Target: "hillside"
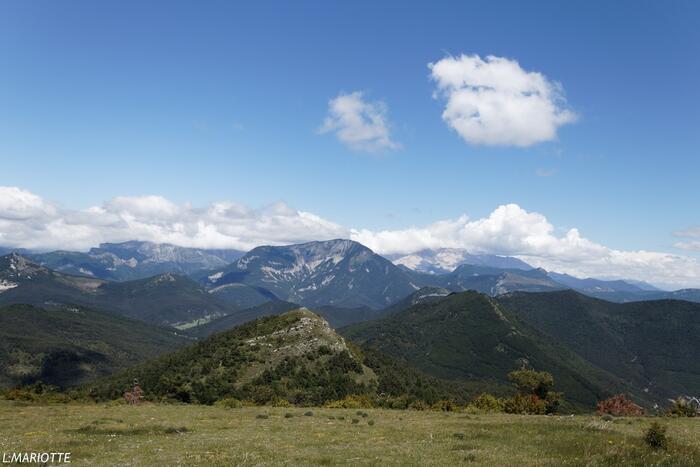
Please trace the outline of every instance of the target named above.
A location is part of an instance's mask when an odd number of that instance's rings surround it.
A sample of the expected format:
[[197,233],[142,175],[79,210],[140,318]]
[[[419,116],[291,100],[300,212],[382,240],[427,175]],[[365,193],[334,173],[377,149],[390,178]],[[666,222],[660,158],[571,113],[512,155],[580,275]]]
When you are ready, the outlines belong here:
[[515,293],[497,298],[500,304],[517,315],[519,319],[560,341],[591,363],[616,375],[648,393],[652,399],[663,403],[668,398],[674,398],[681,394],[700,394],[700,343],[697,338],[700,333],[700,305],[684,301],[664,300],[617,304],[588,297],[572,291],[563,291],[552,293]]
[[255,248],[229,266],[207,276],[204,281],[208,288],[214,289],[226,284],[239,283],[262,288],[270,291],[279,299],[294,302],[313,308],[327,306],[346,308],[363,307],[381,309],[403,298],[418,288],[403,270],[359,243],[348,240],[334,240],[278,247],[266,246]]
[[376,385],[377,376],[362,364],[361,357],[347,346],[344,339],[335,333],[323,319],[305,309],[300,309],[277,316],[261,318],[223,333],[214,335],[183,350],[164,356],[130,369],[96,384],[90,388],[90,393],[99,398],[116,398],[137,378],[146,394],[155,399],[163,398],[187,402],[210,403],[225,397],[254,400],[259,403],[269,402],[276,398],[283,398],[298,404],[320,404],[328,400],[342,399],[345,395],[371,392]]
[[28,305],[0,306],[0,387],[8,387],[40,381],[65,388],[79,385],[126,368],[188,344],[191,340],[166,329],[153,326],[109,314],[78,307],[46,310]]
[[420,303],[376,321],[355,324],[340,330],[344,336],[356,342],[397,358],[422,371],[440,378],[491,384],[495,392],[502,392],[508,384],[506,374],[524,365],[553,373],[556,383],[556,390],[564,392],[566,399],[580,406],[591,407],[601,398],[618,391],[630,391],[642,398],[642,390],[635,390],[611,374],[592,365],[554,340],[522,323],[515,316],[485,295],[473,291],[450,295],[434,303]]

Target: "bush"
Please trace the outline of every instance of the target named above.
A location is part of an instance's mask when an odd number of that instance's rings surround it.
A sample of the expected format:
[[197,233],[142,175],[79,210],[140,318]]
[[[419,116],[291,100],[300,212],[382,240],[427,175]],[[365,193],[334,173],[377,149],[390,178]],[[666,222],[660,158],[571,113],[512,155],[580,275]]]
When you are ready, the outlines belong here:
[[311,411],[308,411],[304,413],[304,416],[310,417],[314,415],[315,414]]
[[409,409],[414,410],[421,411],[428,410],[429,408],[428,404],[421,400],[417,400],[413,402],[408,406]]
[[693,417],[698,416],[698,409],[693,405],[691,401],[683,397],[680,397],[673,401],[671,406],[666,413],[666,414],[670,416],[685,417]]
[[270,401],[270,405],[274,407],[282,407],[286,408],[289,407],[293,407],[293,404],[292,404],[287,400],[283,398],[279,397],[275,397]]
[[615,416],[640,416],[644,412],[642,408],[630,400],[623,394],[618,394],[597,403],[597,414],[600,415],[607,414]]
[[614,418],[611,414],[607,413],[606,413],[601,416],[602,420],[609,422],[614,420]]
[[499,412],[503,410],[503,401],[490,394],[486,393],[483,393],[470,402],[469,406],[480,411],[487,412]]
[[256,414],[256,419],[268,419],[269,417],[269,415],[265,414],[258,414],[257,416]]
[[507,413],[516,414],[543,415],[547,413],[547,407],[546,402],[534,394],[527,395],[517,394],[514,398],[503,399],[503,410]]
[[369,426],[374,426],[375,422],[373,420],[369,420],[368,423]]
[[284,417],[287,418],[293,418],[294,415],[292,413],[286,412],[288,413],[285,413]]
[[324,406],[328,408],[343,408],[350,409],[371,408],[375,405],[370,398],[366,395],[348,395],[343,399],[326,402]]
[[214,403],[215,406],[227,408],[231,409],[243,407],[243,403],[239,400],[235,398],[225,398],[219,400]]
[[647,430],[644,435],[644,440],[648,447],[654,450],[665,450],[668,445],[668,440],[666,434],[667,427],[661,425],[657,422],[653,422]]
[[456,406],[453,401],[449,400],[441,400],[437,402],[430,408],[433,410],[444,411],[448,412],[455,411],[457,407]]
[[352,424],[357,424],[359,423],[359,419],[355,418],[352,419]]

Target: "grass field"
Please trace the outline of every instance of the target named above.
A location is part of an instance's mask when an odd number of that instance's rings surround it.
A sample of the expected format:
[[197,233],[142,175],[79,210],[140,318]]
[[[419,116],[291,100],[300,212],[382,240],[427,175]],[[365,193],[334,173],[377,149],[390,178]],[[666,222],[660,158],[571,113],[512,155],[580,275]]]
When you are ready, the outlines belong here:
[[530,416],[377,410],[363,410],[366,417],[348,409],[256,408],[228,409],[217,407],[189,405],[143,405],[138,407],[94,405],[29,405],[0,400],[0,452],[71,452],[72,465],[208,465],[328,465],[343,464],[366,465],[537,465],[700,465],[700,419],[660,419],[668,428],[670,443],[668,451],[654,452],[644,445],[641,434],[652,423],[650,418],[617,419],[608,423],[595,416]]

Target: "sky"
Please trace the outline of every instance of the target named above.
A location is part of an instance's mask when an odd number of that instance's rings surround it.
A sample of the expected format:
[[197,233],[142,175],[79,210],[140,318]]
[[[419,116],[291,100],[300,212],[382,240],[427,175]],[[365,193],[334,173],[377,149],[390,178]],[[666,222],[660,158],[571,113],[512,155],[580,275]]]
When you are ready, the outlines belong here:
[[97,2],[5,1],[0,10],[0,245],[84,250],[100,242],[136,239],[172,242],[186,246],[247,248],[264,243],[276,244],[342,236],[361,241],[380,253],[408,253],[423,248],[456,247],[478,252],[517,255],[539,266],[583,276],[636,278],[668,287],[700,287],[700,156],[700,30],[697,26],[700,3],[681,1],[462,2]]

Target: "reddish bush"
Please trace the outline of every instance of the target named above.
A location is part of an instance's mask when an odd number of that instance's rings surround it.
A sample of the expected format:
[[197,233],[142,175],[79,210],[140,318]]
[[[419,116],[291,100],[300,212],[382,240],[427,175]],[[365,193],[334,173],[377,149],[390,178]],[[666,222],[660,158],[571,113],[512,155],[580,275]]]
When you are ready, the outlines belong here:
[[624,394],[618,394],[597,403],[597,415],[609,414],[615,416],[638,416],[642,415],[644,411],[643,408],[626,398]]

